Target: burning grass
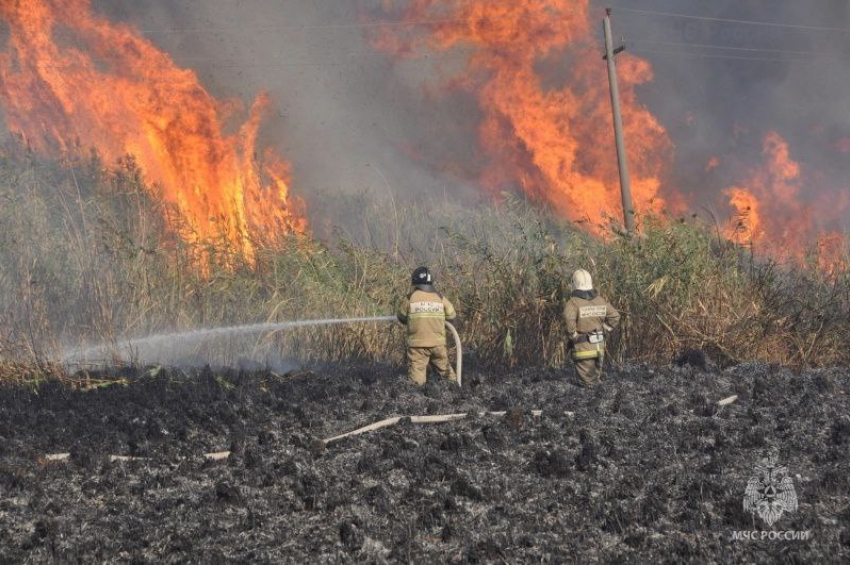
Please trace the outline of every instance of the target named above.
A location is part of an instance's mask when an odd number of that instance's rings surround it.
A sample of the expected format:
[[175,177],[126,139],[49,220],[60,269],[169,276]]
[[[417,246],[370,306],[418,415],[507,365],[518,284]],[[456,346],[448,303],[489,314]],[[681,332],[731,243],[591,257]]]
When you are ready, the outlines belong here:
[[[402,206],[392,213],[374,200],[336,199],[349,221],[324,242],[303,236],[291,236],[281,247],[258,246],[252,261],[246,261],[226,238],[188,243],[173,226],[180,221],[176,211],[152,199],[132,158],[123,159],[116,167],[105,167],[97,155],[69,154],[63,162],[43,161],[11,142],[0,157],[0,297],[0,357],[7,362],[47,363],[66,344],[113,341],[160,332],[222,325],[329,317],[371,316],[390,313],[396,298],[408,290],[409,269],[425,261],[437,271],[440,288],[460,307],[462,335],[471,361],[486,366],[517,367],[564,364],[567,346],[559,315],[570,272],[579,267],[591,269],[603,293],[626,314],[622,332],[610,343],[613,362],[636,361],[666,363],[684,348],[702,349],[721,365],[754,360],[796,367],[842,365],[850,362],[850,278],[846,269],[824,270],[792,268],[754,259],[752,250],[723,240],[715,226],[661,217],[642,217],[641,236],[634,242],[613,234],[601,241],[533,205],[507,197],[500,205],[473,211]],[[402,336],[397,326],[373,324],[292,331],[198,344],[182,354],[190,361],[236,366],[242,358],[296,357],[308,361],[401,361]]]
[[[228,113],[233,114],[235,104],[218,101],[206,90],[194,72],[178,67],[167,53],[159,49],[130,26],[113,24],[92,10],[89,0],[35,0],[28,2],[3,2],[0,6],[0,18],[8,35],[0,52],[0,101],[9,130],[23,133],[29,144],[43,154],[56,155],[80,145],[96,147],[110,162],[132,153],[152,182],[150,194],[181,212],[179,230],[184,240],[198,242],[219,235],[249,259],[253,253],[253,240],[288,232],[303,232],[306,226],[298,210],[299,202],[289,194],[289,165],[281,156],[257,143],[262,118],[271,103],[266,95],[258,96],[238,132],[227,133]],[[64,34],[74,39],[63,42],[57,39]]]

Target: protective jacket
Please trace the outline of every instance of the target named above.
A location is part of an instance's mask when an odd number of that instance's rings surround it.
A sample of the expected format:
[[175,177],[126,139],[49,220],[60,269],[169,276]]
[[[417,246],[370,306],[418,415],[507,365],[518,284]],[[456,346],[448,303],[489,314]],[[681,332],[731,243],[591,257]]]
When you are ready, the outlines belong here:
[[620,314],[608,301],[601,297],[594,291],[574,291],[565,305],[563,315],[568,333],[574,345],[573,356],[574,360],[594,359],[604,352],[604,345],[601,341],[594,343],[592,338],[594,334],[601,335],[603,330],[611,330],[618,326],[620,319]]
[[456,310],[450,301],[443,297],[430,285],[417,285],[411,294],[401,301],[397,310],[397,316],[399,321],[407,326],[408,340],[408,347],[423,347],[427,348],[446,346],[446,335],[445,322],[456,319]]

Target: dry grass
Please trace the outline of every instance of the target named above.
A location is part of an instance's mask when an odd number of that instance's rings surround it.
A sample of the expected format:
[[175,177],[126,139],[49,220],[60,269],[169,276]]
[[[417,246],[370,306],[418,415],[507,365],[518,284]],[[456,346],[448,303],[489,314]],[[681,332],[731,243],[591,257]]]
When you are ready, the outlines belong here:
[[[613,361],[667,362],[684,348],[701,348],[723,363],[756,360],[798,367],[847,364],[850,359],[850,277],[845,270],[827,277],[816,270],[789,269],[752,260],[744,250],[717,239],[709,225],[644,217],[641,237],[631,241],[614,234],[605,242],[590,237],[536,207],[513,199],[472,211],[451,207],[425,213],[394,202],[379,205],[373,198],[347,199],[340,204],[355,221],[338,229],[329,246],[311,238],[291,237],[277,248],[260,248],[255,264],[247,264],[222,241],[191,245],[175,235],[176,215],[151,198],[132,159],[107,169],[95,155],[73,156],[62,163],[40,161],[16,144],[8,144],[0,157],[0,377],[38,379],[27,368],[47,366],[62,344],[120,339],[159,332],[233,324],[344,316],[370,316],[392,313],[395,301],[406,291],[409,269],[427,261],[437,273],[440,289],[456,303],[462,317],[460,330],[471,360],[497,367],[564,364],[567,346],[559,314],[571,271],[582,266],[592,271],[602,292],[626,314],[622,330],[611,343]],[[403,338],[398,326],[374,324],[303,329],[197,345],[186,355],[228,365],[243,355],[261,358],[275,352],[303,359],[329,361],[353,360],[401,362]]]

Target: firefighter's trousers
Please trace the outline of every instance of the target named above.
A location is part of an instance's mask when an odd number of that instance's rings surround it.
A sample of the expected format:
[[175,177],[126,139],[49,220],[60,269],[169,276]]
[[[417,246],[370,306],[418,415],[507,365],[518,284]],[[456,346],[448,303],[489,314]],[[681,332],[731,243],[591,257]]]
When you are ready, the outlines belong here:
[[435,347],[409,347],[407,351],[408,369],[408,375],[410,380],[417,385],[422,386],[426,385],[426,377],[427,369],[429,365],[441,376],[446,378],[451,382],[456,382],[457,378],[455,373],[450,364],[448,358],[447,347],[444,345]]

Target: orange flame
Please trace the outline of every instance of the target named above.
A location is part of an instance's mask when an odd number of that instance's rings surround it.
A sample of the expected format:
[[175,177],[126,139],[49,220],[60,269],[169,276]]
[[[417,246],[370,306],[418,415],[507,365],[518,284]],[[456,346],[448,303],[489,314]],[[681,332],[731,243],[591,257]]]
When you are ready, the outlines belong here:
[[[496,191],[518,185],[530,196],[553,205],[560,213],[575,221],[589,221],[591,229],[598,231],[603,217],[622,218],[617,162],[614,147],[608,86],[600,51],[593,45],[588,10],[589,0],[515,0],[510,2],[427,0],[414,0],[398,15],[402,21],[427,21],[428,34],[420,28],[394,28],[378,32],[373,39],[375,47],[402,56],[414,56],[422,50],[466,49],[470,51],[466,72],[456,83],[477,94],[484,118],[479,128],[480,143],[491,159],[481,181]],[[635,205],[639,211],[658,210],[665,204],[659,195],[661,175],[672,157],[672,146],[664,128],[636,98],[635,86],[653,80],[653,71],[646,61],[626,54],[618,59]],[[568,76],[563,87],[547,88],[538,67],[566,58],[571,62],[560,65]]]
[[801,165],[791,158],[788,143],[779,133],[773,131],[764,136],[763,145],[764,165],[751,171],[746,187],[736,186],[723,191],[729,199],[729,203],[737,212],[737,219],[734,225],[727,229],[727,237],[739,243],[755,245],[779,260],[805,261],[808,252],[813,251],[817,254],[816,260],[821,268],[827,270],[840,266],[841,260],[843,235],[822,229],[829,221],[839,217],[846,206],[840,202],[831,202],[828,210],[816,211],[816,204],[804,202],[801,194],[804,181]]
[[[450,82],[476,94],[483,115],[479,128],[480,143],[491,159],[481,179],[484,185],[500,190],[517,185],[533,197],[550,204],[573,221],[590,220],[590,228],[599,234],[601,217],[621,218],[620,192],[606,73],[595,39],[599,31],[589,13],[589,0],[466,0],[411,0],[393,15],[401,21],[420,25],[392,26],[376,32],[372,44],[399,57],[414,57],[426,51],[463,50],[469,54],[464,72]],[[765,168],[753,172],[748,183],[724,191],[739,220],[725,234],[734,241],[752,243],[778,257],[804,258],[807,240],[810,246],[825,223],[816,211],[824,207],[834,220],[837,203],[812,207],[801,196],[801,167],[790,157],[788,145],[777,133],[769,133],[764,140]],[[661,199],[661,179],[672,163],[673,147],[663,126],[637,98],[635,87],[653,80],[653,70],[647,61],[626,54],[618,57],[618,72],[622,83],[621,94],[634,198],[638,211],[658,211],[662,206],[681,212],[687,199],[673,187],[666,187]],[[825,258],[828,249],[836,249],[834,234],[827,234],[817,253]],[[707,173],[721,166],[721,158],[712,156],[705,168]],[[563,87],[548,86],[554,76],[563,76]],[[384,1],[384,10],[392,12],[392,2]],[[736,125],[736,137],[747,132]]]
[[9,129],[22,133],[32,146],[45,152],[62,152],[77,144],[94,147],[110,161],[132,153],[149,181],[156,184],[163,200],[177,208],[188,227],[180,236],[194,242],[225,236],[233,247],[252,259],[256,242],[267,241],[282,233],[305,231],[307,222],[292,209],[301,205],[289,195],[289,167],[281,158],[268,150],[261,161],[255,155],[259,125],[269,101],[265,94],[256,98],[247,121],[236,135],[224,134],[224,106],[206,91],[193,71],[178,68],[169,55],[152,45],[130,26],[115,24],[92,13],[89,0],[23,0],[0,2],[0,17],[9,29],[8,47],[0,56],[0,95]]

